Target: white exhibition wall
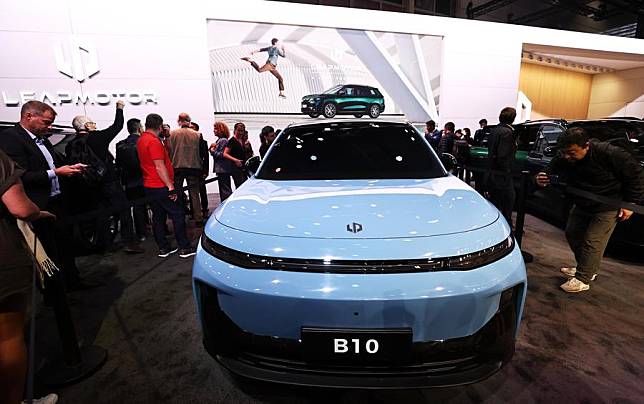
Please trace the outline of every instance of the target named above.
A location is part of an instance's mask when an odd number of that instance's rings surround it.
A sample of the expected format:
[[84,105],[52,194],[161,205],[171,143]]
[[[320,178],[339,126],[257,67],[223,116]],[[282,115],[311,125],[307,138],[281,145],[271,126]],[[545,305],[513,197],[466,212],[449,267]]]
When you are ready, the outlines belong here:
[[[208,140],[214,140],[210,130],[214,112],[207,34],[207,20],[218,20],[349,29],[442,37],[439,125],[451,119],[459,127],[468,126],[474,128],[482,116],[494,123],[501,107],[516,105],[523,44],[532,44],[638,54],[644,54],[644,41],[631,39],[459,19],[257,0],[218,1],[188,0],[177,3],[147,0],[137,1],[114,0],[109,2],[70,0],[50,1],[39,0],[3,1],[0,19],[0,40],[3,56],[0,66],[0,120],[18,120],[20,96],[40,98],[44,92],[57,99],[58,123],[69,124],[74,115],[87,113],[103,128],[111,122],[116,98],[126,98],[126,117],[143,117],[150,112],[158,112],[173,124],[179,112],[186,111],[201,125]],[[95,103],[75,104],[76,93],[93,96]],[[55,53],[57,48],[61,54],[57,63]]]

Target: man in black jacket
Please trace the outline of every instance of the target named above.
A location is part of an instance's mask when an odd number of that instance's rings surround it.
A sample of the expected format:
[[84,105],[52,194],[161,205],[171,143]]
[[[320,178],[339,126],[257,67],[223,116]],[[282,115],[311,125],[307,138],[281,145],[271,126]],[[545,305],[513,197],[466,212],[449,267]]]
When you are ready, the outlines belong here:
[[[98,184],[89,184],[98,188],[99,206],[107,208],[124,208],[117,213],[120,219],[121,237],[124,244],[124,253],[143,253],[144,251],[134,237],[134,228],[131,215],[129,214],[128,201],[123,191],[116,169],[113,156],[109,151],[109,145],[123,128],[124,121],[123,112],[124,103],[119,100],[116,104],[116,110],[114,122],[110,127],[97,131],[96,124],[86,116],[76,116],[71,123],[77,133],[77,137],[66,146],[66,156],[74,156],[73,151],[81,146],[84,141],[98,159],[104,164],[105,172],[101,177]],[[110,215],[99,217],[97,228],[97,243],[102,247],[107,247],[111,244],[110,229]],[[92,192],[86,187],[80,186],[78,192]]]
[[[561,175],[561,181],[572,187],[601,196],[638,204],[644,203],[644,171],[632,155],[622,148],[603,142],[590,141],[583,128],[573,128],[567,130],[558,140],[559,156],[553,158],[545,172],[537,173],[536,180],[538,185],[547,186],[551,181],[550,175]],[[629,219],[633,212],[624,208],[618,208],[581,197],[574,197],[574,205],[570,213],[566,228],[566,237],[577,263],[576,267],[560,269],[570,279],[560,287],[565,291],[571,293],[584,291],[590,289],[590,282],[596,278],[606,246],[617,222]]]
[[511,125],[516,117],[516,110],[511,107],[505,107],[500,113],[499,120],[499,124],[493,127],[489,128],[488,149],[489,168],[494,171],[489,173],[486,188],[489,193],[490,200],[503,215],[507,222],[512,228],[512,211],[515,199],[515,192],[512,174],[512,167],[515,160],[516,146],[513,129]]
[[[129,135],[126,139],[119,141],[116,145],[116,164],[120,171],[122,184],[125,189],[126,196],[130,202],[145,197],[143,182],[143,175],[140,168],[136,146],[141,134],[144,130],[140,120],[136,118],[132,118],[127,121],[127,128]],[[135,230],[139,241],[144,241],[147,236],[147,206],[144,204],[137,204],[132,208],[134,221]]]
[[[24,173],[21,177],[27,196],[42,210],[46,210],[53,213],[60,219],[64,214],[59,177],[72,177],[82,173],[83,164],[64,165],[62,157],[55,152],[52,145],[46,137],[56,117],[56,113],[50,105],[37,101],[29,101],[22,106],[20,121],[12,128],[4,130],[0,135],[0,148],[23,169]],[[47,253],[63,271],[67,285],[72,289],[83,287],[75,262],[73,246],[71,240],[67,237],[69,233],[55,222],[49,221],[34,222],[34,228]]]

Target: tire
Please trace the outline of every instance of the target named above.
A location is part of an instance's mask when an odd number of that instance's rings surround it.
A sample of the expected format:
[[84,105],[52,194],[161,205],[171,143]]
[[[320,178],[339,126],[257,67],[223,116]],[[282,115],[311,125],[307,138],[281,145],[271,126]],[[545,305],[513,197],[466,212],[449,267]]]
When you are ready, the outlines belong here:
[[360,118],[364,115],[362,114],[355,114],[354,115],[356,118]]
[[369,108],[368,113],[371,118],[376,118],[380,115],[381,111],[380,110],[380,106],[377,104],[373,104],[369,106]]
[[337,108],[335,104],[331,103],[325,103],[323,109],[323,115],[327,118],[332,118],[336,115],[337,111]]
[[315,112],[317,113],[311,113],[307,114],[312,118],[316,118],[319,117],[319,113]]

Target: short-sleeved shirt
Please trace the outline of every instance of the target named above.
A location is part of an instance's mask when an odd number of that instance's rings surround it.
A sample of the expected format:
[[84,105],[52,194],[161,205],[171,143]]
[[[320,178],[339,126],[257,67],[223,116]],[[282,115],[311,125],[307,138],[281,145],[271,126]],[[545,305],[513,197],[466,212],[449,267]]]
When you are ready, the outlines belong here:
[[246,159],[246,152],[244,148],[241,144],[238,139],[233,136],[228,141],[227,146],[230,150],[229,154],[234,157],[242,161],[243,163]]
[[[23,292],[30,288],[32,276],[32,260],[23,237],[16,224],[16,220],[4,204],[0,202],[0,300],[13,294]],[[24,172],[5,153],[0,150],[0,198],[7,192],[9,188],[19,182],[21,176]]]
[[157,136],[152,132],[143,132],[137,144],[137,151],[143,177],[144,187],[149,188],[162,188],[166,186],[161,179],[157,172],[153,160],[163,160],[171,182],[174,182],[174,174],[172,165],[167,151]]

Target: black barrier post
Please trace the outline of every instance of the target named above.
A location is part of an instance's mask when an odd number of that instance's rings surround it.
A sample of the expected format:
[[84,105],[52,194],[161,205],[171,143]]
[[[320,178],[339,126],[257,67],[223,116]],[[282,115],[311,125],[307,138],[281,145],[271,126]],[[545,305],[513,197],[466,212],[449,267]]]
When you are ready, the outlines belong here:
[[49,362],[39,373],[39,378],[45,385],[53,387],[69,385],[76,383],[91,375],[103,366],[108,355],[104,348],[97,346],[89,346],[79,347],[74,325],[68,305],[65,288],[62,279],[63,274],[57,271],[46,283],[45,293],[52,298],[57,327],[63,350],[63,357]]
[[[526,198],[529,184],[531,180],[531,175],[529,171],[523,170],[521,173],[521,181],[517,203],[517,210],[515,228],[515,238],[519,247],[521,247],[524,230]],[[533,255],[523,250],[521,250],[525,262],[529,263],[533,261]]]

